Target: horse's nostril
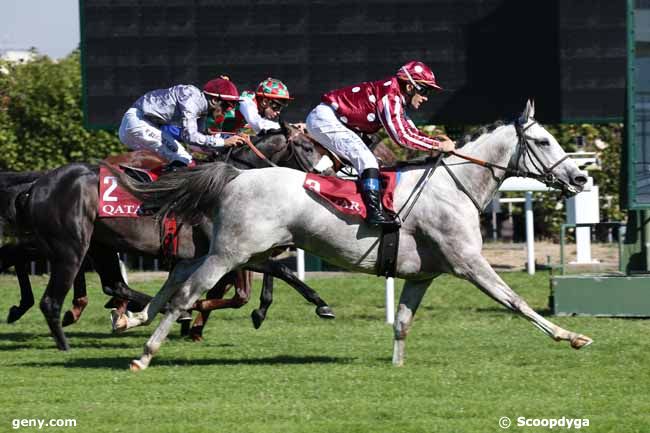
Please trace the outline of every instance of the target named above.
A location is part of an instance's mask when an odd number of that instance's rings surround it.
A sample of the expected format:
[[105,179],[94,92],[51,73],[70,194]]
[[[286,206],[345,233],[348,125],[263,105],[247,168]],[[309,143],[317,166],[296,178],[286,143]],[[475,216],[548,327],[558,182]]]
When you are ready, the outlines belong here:
[[583,175],[579,175],[574,178],[574,182],[576,185],[583,186],[587,183],[587,177]]

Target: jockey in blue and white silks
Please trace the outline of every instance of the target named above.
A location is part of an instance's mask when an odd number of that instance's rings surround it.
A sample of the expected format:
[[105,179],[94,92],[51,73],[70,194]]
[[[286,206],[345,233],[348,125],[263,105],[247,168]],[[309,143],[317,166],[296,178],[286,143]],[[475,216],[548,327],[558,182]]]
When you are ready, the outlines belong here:
[[235,85],[223,76],[207,82],[202,91],[191,85],[177,85],[170,88],[150,91],[138,99],[123,117],[119,132],[120,140],[132,150],[147,149],[154,151],[172,163],[180,165],[193,165],[192,157],[182,144],[218,148],[243,144],[244,138],[235,135],[222,138],[220,134],[208,135],[201,132],[208,118],[222,117],[224,113],[233,110],[239,98],[239,93]]

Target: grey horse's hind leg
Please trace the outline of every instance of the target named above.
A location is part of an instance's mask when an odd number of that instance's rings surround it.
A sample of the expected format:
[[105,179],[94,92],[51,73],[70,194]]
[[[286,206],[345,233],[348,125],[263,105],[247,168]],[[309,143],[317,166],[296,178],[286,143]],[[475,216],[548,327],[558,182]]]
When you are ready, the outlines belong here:
[[394,326],[394,339],[393,364],[397,366],[402,366],[404,362],[405,348],[405,340],[408,334],[415,314],[427,289],[431,283],[433,279],[415,281],[411,280],[406,281],[402,290],[396,315]]
[[181,312],[190,308],[199,298],[203,293],[213,286],[230,270],[236,266],[222,264],[224,260],[220,257],[215,255],[202,257],[200,262],[193,261],[189,262],[180,262],[174,269],[168,279],[175,281],[171,285],[176,286],[181,280],[183,285],[176,290],[170,304],[169,310],[145,345],[142,356],[138,359],[131,362],[131,371],[145,370],[149,365],[153,357],[158,351],[162,343],[169,333],[171,327]]
[[506,284],[492,268],[484,257],[480,256],[473,258],[467,258],[462,277],[466,278],[489,296],[512,311],[520,313],[546,334],[557,341],[566,340],[570,342],[571,346],[575,349],[579,349],[593,343],[589,337],[573,332],[564,329],[554,324],[537,313],[515,292]]

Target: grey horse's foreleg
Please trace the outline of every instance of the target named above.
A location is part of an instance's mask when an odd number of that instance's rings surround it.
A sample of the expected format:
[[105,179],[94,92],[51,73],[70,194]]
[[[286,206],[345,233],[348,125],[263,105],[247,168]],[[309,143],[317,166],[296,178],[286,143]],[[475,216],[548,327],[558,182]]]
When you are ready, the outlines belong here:
[[418,281],[408,280],[405,283],[401,293],[397,312],[394,325],[394,337],[393,364],[397,366],[402,366],[404,362],[405,348],[405,341],[410,329],[415,314],[427,289],[431,283],[433,279],[419,280]]
[[122,332],[128,329],[139,326],[149,324],[164,307],[177,290],[188,280],[194,271],[204,263],[206,256],[198,258],[179,262],[174,268],[163,286],[141,312],[123,314],[113,311],[112,314],[113,330],[116,332]]
[[461,276],[467,279],[489,296],[507,308],[515,312],[520,313],[546,334],[557,341],[566,340],[570,342],[573,348],[579,349],[592,343],[592,341],[589,337],[573,332],[564,329],[546,319],[537,313],[514,291],[506,284],[492,268],[483,256],[466,259],[466,267]]
[[212,255],[203,257],[201,263],[184,264],[180,262],[171,274],[176,274],[175,282],[179,282],[179,277],[187,276],[186,280],[182,282],[182,286],[176,291],[171,301],[169,310],[145,345],[142,356],[138,359],[131,362],[131,371],[137,371],[146,369],[154,356],[159,350],[162,343],[169,333],[171,327],[179,315],[181,311],[189,309],[205,291],[214,286],[233,266],[219,264],[223,260],[217,256]]

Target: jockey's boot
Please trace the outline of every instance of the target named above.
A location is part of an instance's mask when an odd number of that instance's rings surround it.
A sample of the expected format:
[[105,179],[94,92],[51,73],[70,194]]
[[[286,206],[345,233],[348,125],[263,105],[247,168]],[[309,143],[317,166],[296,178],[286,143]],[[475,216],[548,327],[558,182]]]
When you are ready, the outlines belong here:
[[361,176],[362,188],[362,196],[366,209],[366,222],[371,225],[383,228],[399,228],[400,223],[397,219],[387,216],[382,209],[379,175],[379,170],[374,168],[364,170]]

